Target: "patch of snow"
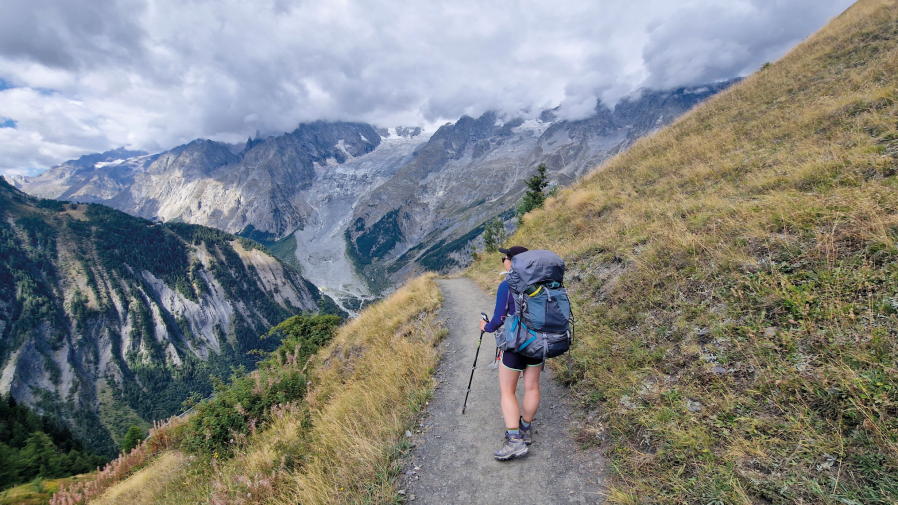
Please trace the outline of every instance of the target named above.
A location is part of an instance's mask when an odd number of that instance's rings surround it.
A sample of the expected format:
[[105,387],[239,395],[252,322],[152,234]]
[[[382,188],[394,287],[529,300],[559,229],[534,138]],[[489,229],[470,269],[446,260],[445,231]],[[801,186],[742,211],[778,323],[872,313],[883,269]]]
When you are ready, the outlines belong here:
[[536,119],[527,119],[519,126],[512,128],[512,132],[519,134],[529,133],[533,136],[538,137],[547,129],[551,126],[551,123],[543,122]]
[[122,163],[127,160],[123,159],[117,159],[119,160],[115,160],[106,162],[99,162],[95,163],[94,167],[97,168],[101,168],[106,166],[117,165]]
[[[342,140],[339,140],[335,147],[339,149],[343,152],[347,159],[347,161],[353,158],[354,158],[348,151],[346,148],[344,139],[340,139]],[[365,138],[366,142],[369,139]],[[364,138],[364,135],[361,136]]]

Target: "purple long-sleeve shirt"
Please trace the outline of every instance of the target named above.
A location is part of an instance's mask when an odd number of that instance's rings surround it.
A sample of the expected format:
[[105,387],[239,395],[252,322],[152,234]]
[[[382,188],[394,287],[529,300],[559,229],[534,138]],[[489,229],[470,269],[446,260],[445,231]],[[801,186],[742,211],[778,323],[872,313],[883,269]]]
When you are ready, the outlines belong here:
[[507,282],[503,280],[499,285],[496,297],[496,303],[491,321],[485,325],[485,331],[491,333],[497,330],[503,323],[507,316],[515,315],[515,310],[514,301],[509,290]]

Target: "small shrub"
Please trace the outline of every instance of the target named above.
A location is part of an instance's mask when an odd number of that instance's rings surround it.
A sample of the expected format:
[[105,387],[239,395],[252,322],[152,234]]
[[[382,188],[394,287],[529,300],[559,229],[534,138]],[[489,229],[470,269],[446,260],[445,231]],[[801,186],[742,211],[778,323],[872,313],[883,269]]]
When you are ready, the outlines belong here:
[[182,447],[189,451],[219,458],[229,457],[266,423],[271,417],[271,409],[276,406],[301,401],[305,394],[306,377],[303,369],[309,357],[332,338],[334,330],[343,320],[337,316],[296,316],[285,321],[271,330],[265,338],[281,338],[281,346],[260,363],[257,370],[248,374],[241,367],[234,370],[228,386],[219,381],[216,387],[217,392],[215,397],[198,405],[185,428]]

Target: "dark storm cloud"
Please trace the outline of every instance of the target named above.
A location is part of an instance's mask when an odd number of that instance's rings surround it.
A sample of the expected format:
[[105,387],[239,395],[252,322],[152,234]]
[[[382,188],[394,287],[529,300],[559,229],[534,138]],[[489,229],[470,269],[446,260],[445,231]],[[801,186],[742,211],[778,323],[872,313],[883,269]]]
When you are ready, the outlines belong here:
[[92,66],[100,62],[118,61],[140,52],[141,27],[135,22],[143,7],[142,3],[110,0],[27,0],[2,1],[2,15],[0,19],[0,52],[5,58],[24,59],[51,67],[73,68],[83,66]]
[[562,117],[585,117],[592,113],[597,98],[610,104],[641,87],[675,87],[744,75],[780,55],[848,6],[848,0],[735,0],[631,1],[535,0],[502,1],[456,0],[451,2],[364,0],[187,0],[0,0],[0,78],[9,88],[0,90],[0,123],[12,122],[16,128],[0,128],[0,173],[40,168],[87,152],[124,145],[157,151],[200,137],[239,142],[257,131],[291,131],[298,122],[319,119],[366,121],[382,125],[438,123],[491,109],[511,114],[559,106]]

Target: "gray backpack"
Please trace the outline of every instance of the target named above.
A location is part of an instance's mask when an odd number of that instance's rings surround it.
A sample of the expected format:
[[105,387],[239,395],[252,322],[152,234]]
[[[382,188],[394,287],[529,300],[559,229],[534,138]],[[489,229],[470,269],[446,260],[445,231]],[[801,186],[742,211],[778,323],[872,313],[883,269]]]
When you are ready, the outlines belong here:
[[544,250],[535,250],[517,254],[512,258],[511,267],[506,278],[515,306],[515,315],[505,322],[505,333],[496,333],[497,346],[503,350],[509,350],[529,357],[543,360],[563,354],[569,350],[572,339],[572,318],[570,302],[564,283],[565,262],[556,253]]

